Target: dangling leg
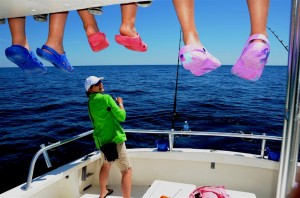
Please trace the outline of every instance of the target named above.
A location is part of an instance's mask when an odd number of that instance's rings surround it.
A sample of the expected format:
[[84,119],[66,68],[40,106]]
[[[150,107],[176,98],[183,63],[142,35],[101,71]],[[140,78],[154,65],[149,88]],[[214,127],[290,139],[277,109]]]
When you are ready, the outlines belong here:
[[196,44],[203,47],[203,46],[199,38],[197,30],[195,25],[194,12],[194,0],[173,0],[173,4],[175,9],[182,29],[183,35],[183,40],[185,44],[185,45]]
[[5,51],[5,54],[8,59],[12,62],[19,66],[25,73],[34,74],[42,74],[46,72],[47,68],[43,66],[43,64],[39,61],[35,55],[30,49],[26,36],[25,27],[26,22],[26,18],[24,17],[19,17],[17,18],[9,18],[8,21],[11,33],[12,39],[12,46],[8,47]]
[[122,23],[120,27],[120,35],[116,35],[115,38],[116,42],[121,45],[125,46],[127,49],[140,52],[144,52],[147,51],[147,44],[143,42],[140,36],[137,32],[135,26],[137,7],[136,3],[130,3],[128,4],[123,4],[121,5],[122,19]]
[[251,27],[251,31],[250,36],[247,41],[241,55],[235,64],[232,69],[232,73],[237,76],[244,79],[252,81],[256,81],[261,77],[264,67],[267,62],[268,57],[270,52],[269,42],[267,38],[267,30],[266,32],[269,4],[269,0],[258,0],[260,1],[252,0],[247,0],[247,3],[250,17]]
[[50,14],[49,26],[49,30],[47,42],[44,44],[52,48],[60,54],[62,54],[64,53],[63,42],[64,33],[68,12],[62,12],[60,13],[56,13]]
[[24,47],[29,50],[29,45],[26,37],[25,26],[26,22],[26,18],[24,17],[20,17],[18,18],[9,18],[8,21],[11,33],[12,39],[12,45],[19,45]]
[[202,44],[200,40],[196,29],[194,15],[194,0],[172,0],[182,29],[183,35],[183,40],[186,45],[180,49],[179,56],[184,68],[191,71],[194,75],[199,76],[203,75],[216,69],[221,65],[220,61],[209,53]]
[[109,43],[104,33],[100,32],[95,18],[94,15],[90,14],[87,9],[82,9],[84,10],[78,10],[78,13],[83,23],[84,28],[86,32],[87,38],[88,36],[88,41],[92,50],[95,52],[101,51],[109,46]]
[[65,26],[68,14],[68,12],[61,12],[59,13],[54,13],[50,14],[49,29],[48,38],[45,44],[46,45],[43,45],[41,49],[37,47],[37,54],[42,58],[50,62],[56,67],[68,73],[73,73],[74,69],[69,62],[66,56],[66,54],[63,47],[63,41]]

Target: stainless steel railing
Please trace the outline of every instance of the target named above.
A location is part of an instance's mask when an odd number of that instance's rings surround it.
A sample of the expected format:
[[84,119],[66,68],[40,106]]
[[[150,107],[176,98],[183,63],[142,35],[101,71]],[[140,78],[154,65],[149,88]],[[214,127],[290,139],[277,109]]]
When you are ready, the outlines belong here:
[[[93,130],[92,130],[85,132],[81,134],[74,136],[68,139],[51,144],[47,146],[42,146],[42,147],[34,156],[31,161],[31,162],[27,179],[27,182],[25,186],[24,190],[28,190],[29,189],[32,182],[32,178],[34,170],[35,164],[39,156],[42,154],[45,156],[46,156],[45,153],[49,150],[54,148],[65,144],[73,141],[84,137],[93,133]],[[49,160],[47,156],[45,159],[45,160],[48,166],[49,161],[50,163],[50,158]]]
[[225,137],[245,138],[246,139],[258,139],[262,140],[261,147],[261,156],[263,159],[264,155],[264,151],[266,150],[265,145],[266,147],[266,140],[272,140],[281,141],[282,139],[281,137],[275,136],[267,136],[265,132],[261,135],[246,134],[238,133],[215,132],[195,131],[181,131],[155,130],[140,130],[130,129],[126,130],[126,133],[136,133],[155,134],[168,134],[169,136],[169,148],[172,153],[174,140],[174,135],[187,135],[206,136]]
[[[167,134],[169,137],[169,145],[170,151],[171,153],[173,149],[174,135],[208,136],[223,137],[232,137],[250,139],[258,139],[262,140],[261,149],[261,156],[263,159],[264,155],[265,147],[267,139],[268,140],[272,140],[281,141],[282,139],[281,137],[275,136],[268,136],[264,133],[261,135],[246,134],[236,133],[216,132],[194,131],[185,131],[163,130],[145,130],[129,129],[125,129],[126,134],[127,133],[152,134]],[[54,143],[47,146],[42,146],[40,150],[36,153],[31,161],[31,162],[27,179],[27,183],[23,189],[28,190],[29,189],[32,182],[32,180],[35,164],[39,156],[42,154],[44,155],[47,165],[51,164],[50,160],[47,156],[47,151],[54,148],[65,144],[73,141],[87,136],[93,133],[93,130],[91,130],[72,137],[65,140]]]

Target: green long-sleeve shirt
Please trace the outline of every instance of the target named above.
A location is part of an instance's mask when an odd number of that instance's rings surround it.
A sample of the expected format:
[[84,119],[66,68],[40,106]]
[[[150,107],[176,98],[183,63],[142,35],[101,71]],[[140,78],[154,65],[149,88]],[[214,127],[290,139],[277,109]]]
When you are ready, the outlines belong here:
[[95,143],[97,148],[105,144],[113,142],[117,143],[121,143],[127,140],[126,135],[123,129],[120,124],[120,122],[124,122],[126,118],[126,111],[118,106],[111,96],[107,94],[96,93],[89,95],[89,114],[91,119],[93,123],[94,131],[93,135]]

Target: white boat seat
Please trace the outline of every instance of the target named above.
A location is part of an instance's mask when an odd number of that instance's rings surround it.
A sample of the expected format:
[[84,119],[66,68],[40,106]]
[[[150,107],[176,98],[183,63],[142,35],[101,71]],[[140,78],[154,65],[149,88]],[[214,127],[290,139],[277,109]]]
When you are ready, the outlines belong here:
[[227,194],[231,197],[229,198],[256,198],[256,195],[252,193],[247,192],[239,191],[230,190],[226,189]]
[[159,180],[155,180],[151,185],[150,187],[144,195],[143,198],[155,198],[163,196],[163,195],[167,197],[189,197],[189,195],[196,187],[197,186],[192,184],[178,183],[172,182]]
[[[181,183],[171,182],[169,181],[155,180],[151,185],[147,191],[143,196],[143,198],[155,198],[165,195],[163,196],[170,197],[189,197],[190,193],[194,190],[196,189],[196,185],[192,184]],[[252,193],[239,191],[232,190],[228,190],[226,189],[227,194],[232,198],[256,198],[256,195]]]

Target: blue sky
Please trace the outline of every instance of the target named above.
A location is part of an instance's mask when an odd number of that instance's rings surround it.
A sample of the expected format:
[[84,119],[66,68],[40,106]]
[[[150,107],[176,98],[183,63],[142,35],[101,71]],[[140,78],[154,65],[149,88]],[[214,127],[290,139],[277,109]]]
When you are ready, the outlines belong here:
[[[149,8],[139,8],[136,23],[136,27],[142,38],[148,44],[148,51],[145,53],[131,51],[117,44],[114,39],[114,36],[119,33],[119,29],[121,21],[120,5],[105,6],[103,15],[96,17],[100,31],[105,33],[110,43],[109,48],[99,52],[93,52],[90,48],[80,19],[76,11],[71,11],[69,14],[67,24],[65,31],[64,46],[68,58],[72,65],[76,66],[81,65],[133,65],[166,64],[177,64],[177,59],[179,40],[180,26],[171,0],[155,0]],[[246,0],[195,0],[195,17],[200,38],[205,47],[225,65],[233,65],[239,56],[244,45],[249,35],[250,29],[250,23]],[[289,43],[291,1],[283,0],[271,0],[269,12],[268,25],[283,41],[287,46]],[[36,47],[40,47],[46,42],[48,31],[48,23],[35,22],[30,15],[27,19],[26,31],[31,49],[35,51]],[[286,50],[268,29],[271,52],[269,58],[268,65],[287,65],[288,54]],[[11,38],[7,22],[5,25],[0,25],[0,67],[17,67],[5,58],[5,49],[11,45]],[[45,61],[41,61],[49,67],[51,64]]]

